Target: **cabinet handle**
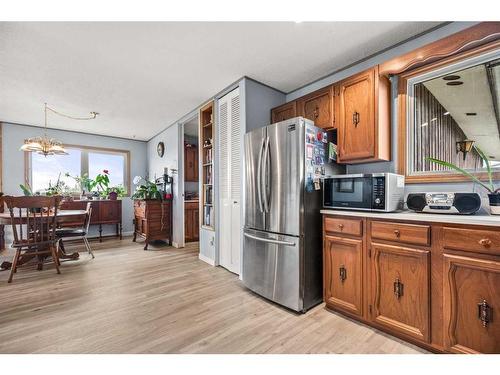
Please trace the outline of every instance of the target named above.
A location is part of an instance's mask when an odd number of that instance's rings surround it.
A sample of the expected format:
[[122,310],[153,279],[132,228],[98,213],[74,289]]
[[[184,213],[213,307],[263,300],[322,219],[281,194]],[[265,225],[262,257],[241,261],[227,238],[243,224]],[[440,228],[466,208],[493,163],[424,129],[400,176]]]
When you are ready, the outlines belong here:
[[395,231],[394,229],[394,233],[397,238],[401,237],[400,236],[400,230],[396,229]]
[[338,224],[339,229],[342,231],[344,227],[344,224]]
[[477,305],[478,307],[478,319],[482,321],[482,326],[486,328],[488,325],[492,320],[492,308],[488,305],[487,301],[483,299],[483,301]]
[[360,115],[356,110],[353,114],[352,118],[353,124],[356,128],[360,121]]
[[347,271],[344,265],[341,265],[339,269],[339,272],[340,280],[342,283],[346,280],[347,276]]
[[488,247],[492,244],[492,241],[490,239],[487,238],[479,240],[479,244],[483,246]]
[[320,107],[316,106],[314,111],[313,112],[315,118],[318,118],[319,116],[319,108]]
[[398,300],[403,296],[404,285],[397,277],[393,285],[394,290],[394,294]]

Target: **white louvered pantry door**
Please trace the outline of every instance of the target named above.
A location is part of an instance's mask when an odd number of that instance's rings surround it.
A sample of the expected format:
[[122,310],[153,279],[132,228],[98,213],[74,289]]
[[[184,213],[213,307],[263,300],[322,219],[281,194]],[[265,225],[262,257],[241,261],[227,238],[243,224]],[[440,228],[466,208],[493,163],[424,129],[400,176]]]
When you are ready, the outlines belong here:
[[240,213],[241,201],[242,175],[241,171],[242,165],[242,133],[240,115],[240,104],[239,87],[224,96],[218,101],[219,159],[219,205],[220,209],[219,242],[219,264],[235,274],[240,274],[241,217]]

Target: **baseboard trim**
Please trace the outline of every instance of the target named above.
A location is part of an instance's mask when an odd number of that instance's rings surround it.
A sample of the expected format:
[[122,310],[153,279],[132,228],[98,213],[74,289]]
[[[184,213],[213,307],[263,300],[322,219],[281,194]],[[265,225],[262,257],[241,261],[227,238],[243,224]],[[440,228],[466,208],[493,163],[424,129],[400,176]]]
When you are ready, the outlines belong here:
[[205,256],[200,253],[199,254],[199,259],[213,266],[215,266],[215,262],[214,260],[209,258]]

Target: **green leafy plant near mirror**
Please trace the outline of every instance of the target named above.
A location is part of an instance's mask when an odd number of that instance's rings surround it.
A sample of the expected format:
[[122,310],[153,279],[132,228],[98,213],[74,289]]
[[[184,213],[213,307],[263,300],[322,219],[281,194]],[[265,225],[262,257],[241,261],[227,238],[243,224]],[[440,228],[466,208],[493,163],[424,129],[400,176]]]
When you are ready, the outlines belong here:
[[454,170],[460,173],[469,178],[480,185],[488,191],[488,195],[492,214],[500,214],[500,187],[496,188],[493,181],[493,170],[490,163],[489,159],[479,147],[475,146],[473,147],[477,152],[483,161],[486,166],[487,173],[488,177],[488,182],[484,182],[474,175],[466,170],[459,167],[451,163],[435,158],[427,157],[426,160],[437,164]]
[[137,184],[136,190],[132,196],[132,198],[136,199],[153,200],[161,200],[162,196],[155,183],[147,180],[140,176],[136,176],[133,181],[136,186]]

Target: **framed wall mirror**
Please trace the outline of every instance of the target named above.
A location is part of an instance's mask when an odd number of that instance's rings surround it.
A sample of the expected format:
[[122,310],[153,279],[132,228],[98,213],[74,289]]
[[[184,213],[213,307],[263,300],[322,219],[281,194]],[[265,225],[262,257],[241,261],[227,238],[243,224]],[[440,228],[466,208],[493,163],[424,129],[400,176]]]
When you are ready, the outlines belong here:
[[436,158],[455,165],[482,178],[486,178],[486,164],[480,157],[476,147],[483,151],[495,172],[495,179],[500,179],[500,44],[494,43],[440,62],[427,65],[401,75],[399,81],[400,126],[399,133],[399,173],[406,175],[406,182],[428,182],[469,181],[465,177],[452,169],[432,162],[427,158]]

